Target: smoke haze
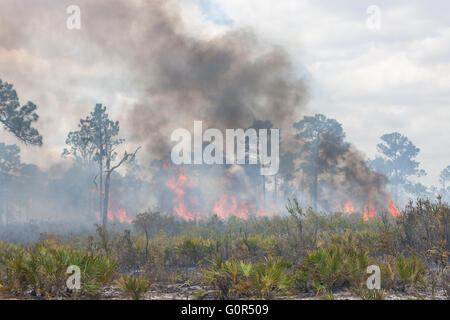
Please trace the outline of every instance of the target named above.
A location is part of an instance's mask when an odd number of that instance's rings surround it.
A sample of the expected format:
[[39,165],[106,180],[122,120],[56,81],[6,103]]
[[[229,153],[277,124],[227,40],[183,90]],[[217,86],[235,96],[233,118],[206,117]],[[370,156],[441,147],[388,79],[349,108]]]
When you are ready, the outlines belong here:
[[[177,128],[193,129],[193,120],[202,120],[205,127],[220,128],[248,128],[257,120],[270,120],[274,128],[281,128],[281,154],[298,152],[302,143],[294,139],[293,122],[300,120],[305,113],[308,96],[308,83],[296,71],[286,51],[282,47],[270,45],[247,29],[231,29],[214,37],[196,37],[186,27],[186,20],[180,13],[180,5],[171,1],[144,1],[116,0],[76,1],[81,9],[81,30],[66,29],[67,9],[71,1],[47,1],[3,0],[0,6],[0,79],[14,84],[22,104],[29,99],[38,105],[39,122],[36,126],[45,139],[42,149],[22,148],[23,161],[35,163],[52,177],[62,177],[71,166],[70,161],[61,159],[60,155],[68,132],[75,130],[80,118],[84,118],[97,102],[105,104],[112,119],[121,121],[121,137],[126,137],[126,147],[129,151],[136,146],[144,146],[138,157],[139,162],[148,168],[153,160],[167,160],[171,150],[170,133]],[[330,175],[323,179],[331,189],[335,189],[334,196],[351,192],[363,202],[370,197],[375,199],[384,186],[363,163],[364,157],[352,148],[342,157],[328,160],[338,163],[344,169],[346,186],[341,177]],[[261,191],[254,187],[248,173],[237,167],[227,168],[238,182],[212,183],[224,175],[225,170],[214,168],[203,174],[203,183],[189,201],[196,202],[206,201],[209,209],[223,193],[243,191],[252,194],[243,196],[246,201],[258,201]],[[152,193],[153,200],[170,203],[174,199],[162,200],[167,197],[165,185],[170,173],[157,180],[155,174],[150,175],[159,189],[142,189]],[[136,211],[145,209],[150,203],[141,202],[136,194],[129,194],[123,189],[128,203],[134,202]],[[2,130],[0,141],[16,143],[14,138]]]

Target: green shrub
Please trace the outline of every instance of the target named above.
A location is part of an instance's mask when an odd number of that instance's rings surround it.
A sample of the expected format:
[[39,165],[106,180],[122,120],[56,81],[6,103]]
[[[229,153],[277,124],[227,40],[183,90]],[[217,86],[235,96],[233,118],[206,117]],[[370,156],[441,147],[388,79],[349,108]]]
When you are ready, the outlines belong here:
[[385,300],[386,297],[384,291],[380,289],[380,290],[375,289],[371,290],[366,288],[367,289],[362,289],[359,293],[360,298],[363,300]]
[[368,252],[349,247],[345,247],[341,245],[331,245],[331,246],[311,252],[306,256],[305,260],[299,267],[294,276],[294,281],[298,289],[308,290],[314,288],[318,293],[323,292],[329,292],[347,286],[351,286],[360,287],[361,283],[365,280],[368,263],[369,259]]
[[271,257],[253,267],[253,272],[250,272],[250,282],[252,283],[255,293],[258,298],[271,298],[276,295],[287,290],[289,288],[291,279],[287,271],[288,265],[283,259],[279,258],[275,259]]
[[[35,245],[25,248],[21,246],[2,244],[0,248],[0,282],[2,290],[15,294],[23,294],[29,292],[33,295],[44,295],[48,297],[61,296],[74,296],[78,294],[97,295],[101,286],[105,285],[111,281],[115,274],[116,265],[114,261],[104,256],[87,253],[64,246],[57,246],[52,242],[44,241],[33,244]],[[68,278],[67,269],[70,265],[75,265],[79,267],[81,272],[81,292],[72,291],[67,288],[66,282]]]
[[219,258],[214,262],[211,268],[204,273],[204,279],[206,283],[211,284],[216,288],[220,298],[225,299],[232,297],[255,297],[264,299],[272,297],[286,291],[289,288],[291,279],[287,269],[289,266],[283,259],[270,257],[264,261],[257,264],[233,259],[222,262]]
[[123,276],[118,280],[116,282],[120,289],[128,295],[134,300],[140,300],[143,294],[144,294],[149,290],[153,283],[151,279],[146,276],[142,275],[133,276],[127,275],[128,276]]
[[424,285],[427,268],[425,264],[418,258],[414,256],[410,257],[399,256],[396,260],[395,270],[403,291],[409,286],[413,286]]

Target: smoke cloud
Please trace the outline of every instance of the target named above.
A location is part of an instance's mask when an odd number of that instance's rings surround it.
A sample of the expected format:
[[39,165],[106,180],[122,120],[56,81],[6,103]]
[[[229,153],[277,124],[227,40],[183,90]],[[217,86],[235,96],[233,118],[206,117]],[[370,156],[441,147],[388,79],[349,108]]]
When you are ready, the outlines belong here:
[[[66,29],[67,8],[73,1],[23,0],[2,0],[0,13],[0,77],[15,84],[20,96],[36,102],[41,119],[37,127],[44,136],[44,147],[40,153],[41,165],[53,161],[53,168],[62,168],[54,159],[59,158],[67,132],[75,129],[80,118],[85,117],[97,102],[107,104],[111,118],[121,122],[121,135],[126,137],[129,148],[139,145],[144,146],[138,157],[141,163],[149,164],[154,159],[165,160],[169,157],[172,144],[169,139],[172,131],[181,127],[192,131],[194,120],[201,120],[207,128],[248,128],[257,120],[270,120],[274,128],[281,128],[281,154],[298,152],[302,144],[294,138],[293,122],[305,115],[308,96],[308,84],[296,71],[288,55],[283,48],[267,44],[248,29],[233,29],[213,38],[198,37],[189,32],[180,11],[180,5],[173,1],[151,0],[116,0],[76,1],[81,10],[81,30]],[[352,149],[346,153],[345,158],[331,159],[343,165],[345,175],[328,178],[327,184],[343,192],[358,190],[358,197],[365,199],[382,189],[382,184],[374,178],[363,161],[363,156]],[[251,179],[241,170],[233,168],[229,172],[236,171],[240,182],[229,184],[252,187]],[[211,199],[222,193],[223,185],[216,194],[208,187],[203,191]],[[343,188],[342,177],[346,178],[351,187]],[[211,180],[224,172],[214,169]]]

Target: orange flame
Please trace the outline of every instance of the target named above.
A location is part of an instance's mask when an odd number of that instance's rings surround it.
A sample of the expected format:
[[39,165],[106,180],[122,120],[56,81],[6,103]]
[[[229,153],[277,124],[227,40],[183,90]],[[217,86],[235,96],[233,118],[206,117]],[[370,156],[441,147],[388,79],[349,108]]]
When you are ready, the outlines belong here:
[[356,211],[351,200],[346,200],[348,201],[343,202],[343,206],[340,204],[338,204],[336,208],[336,212],[340,212],[344,213],[348,215],[355,213]]
[[388,195],[389,211],[394,217],[398,217],[402,215],[402,213],[396,208],[395,204],[392,200],[390,196],[391,195]]
[[345,213],[349,215],[355,212],[354,206],[353,205],[351,201],[352,200],[349,200],[344,203],[344,211],[343,209],[344,213]]
[[[126,209],[120,208],[119,207],[116,211],[110,208],[108,208],[107,218],[110,222],[111,221],[119,220],[120,223],[124,223],[131,224],[133,221],[133,219],[127,216],[127,212]],[[101,215],[99,211],[96,211],[95,216],[96,214],[97,221],[101,222]]]
[[215,203],[213,209],[213,213],[217,215],[221,219],[225,219],[231,216],[235,216],[241,219],[247,220],[248,216],[248,206],[244,203],[238,203],[235,196],[231,196],[231,201],[226,194],[225,194],[220,197],[220,200]]
[[[196,208],[200,205],[197,198],[191,194],[187,188],[191,188],[194,182],[186,175],[186,171],[184,167],[178,167],[176,174],[166,181],[166,187],[175,194],[173,201],[175,205],[173,209],[177,215],[187,221],[191,221],[206,218],[206,215],[202,216],[201,211],[192,211],[192,205]],[[271,208],[264,206],[259,207],[253,203],[253,201],[248,202],[242,201],[236,196],[225,193],[220,196],[219,200],[214,203],[210,212],[216,215],[218,218],[223,220],[233,216],[246,220],[249,216],[251,212],[260,217],[270,217],[278,214],[278,211],[273,204]],[[232,184],[231,178],[233,173],[227,170],[222,178],[222,182],[227,186]],[[163,168],[174,169],[174,167],[166,166]],[[186,201],[188,196],[189,202]]]
[[[133,221],[133,219],[127,216],[127,212],[126,209],[120,208],[116,210],[111,209],[109,206],[107,214],[107,218],[110,222],[111,221],[119,220],[120,223],[124,223],[131,224]],[[96,211],[95,216],[96,214],[97,221],[101,222],[101,216],[100,211]]]
[[180,167],[176,175],[172,177],[166,182],[166,186],[175,193],[176,197],[173,201],[176,205],[174,209],[175,213],[187,221],[192,221],[196,218],[200,218],[200,213],[198,212],[189,211],[186,206],[184,200],[185,192],[184,188],[189,187],[191,183],[188,178],[185,174],[185,169],[182,167]]
[[369,218],[375,218],[375,212],[372,201],[369,200]]
[[363,219],[363,220],[367,222],[369,219],[367,212],[366,208],[365,210],[364,208]]
[[[116,206],[114,202],[111,198],[109,198],[108,205],[107,220],[112,221],[119,220],[120,223],[124,223],[131,224],[133,220],[133,219],[127,216],[127,210],[123,208],[119,208],[115,209]],[[98,209],[95,213],[97,221],[100,222],[102,214]],[[98,194],[99,194],[99,190],[94,190],[92,191]],[[104,192],[102,192],[103,196]]]
[[125,209],[118,209],[118,213],[117,216],[120,222],[122,223],[126,223],[131,224],[133,220],[127,216],[127,213]]

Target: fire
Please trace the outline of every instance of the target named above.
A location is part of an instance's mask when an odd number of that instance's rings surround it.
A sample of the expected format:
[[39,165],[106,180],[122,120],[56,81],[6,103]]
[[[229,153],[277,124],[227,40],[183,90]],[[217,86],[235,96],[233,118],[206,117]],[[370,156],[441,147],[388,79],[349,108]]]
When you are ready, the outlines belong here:
[[363,220],[365,221],[369,221],[367,220],[371,219],[375,218],[376,214],[376,212],[374,208],[373,202],[370,199],[368,202],[368,207],[364,208],[363,215]]
[[368,221],[369,219],[373,219],[377,216],[377,212],[381,212],[387,208],[392,216],[397,217],[401,216],[401,212],[396,208],[395,203],[391,199],[389,195],[387,195],[387,204],[384,206],[379,206],[376,210],[373,201],[368,199],[368,206],[364,206],[361,211],[357,211],[354,206],[351,200],[346,200],[348,201],[343,202],[343,205],[337,205],[337,211],[345,213],[349,215],[358,212],[362,212],[363,217],[364,221]]
[[352,200],[349,200],[344,203],[344,213],[349,214],[351,214],[355,212],[354,206],[353,205],[351,201]]
[[356,209],[351,200],[347,200],[342,203],[342,205],[338,205],[337,210],[339,212],[340,212],[344,213],[348,215],[355,214],[356,212],[360,213],[362,212],[363,217],[364,221],[368,221],[370,219],[375,218],[376,212],[374,208],[373,204],[371,200],[368,201],[368,207],[362,207],[364,208],[360,211]]
[[[232,216],[237,217],[241,219],[247,220],[251,211],[254,212],[257,217],[270,217],[278,215],[278,210],[273,204],[269,206],[261,205],[258,207],[254,204],[243,203],[237,200],[235,196],[230,196],[224,193],[220,198],[214,205],[213,209],[213,213],[217,215],[221,219],[226,219]],[[249,206],[251,209],[250,211]]]
[[247,220],[248,216],[248,206],[244,203],[240,203],[237,201],[235,196],[232,196],[231,199],[225,194],[220,197],[220,199],[214,205],[213,209],[213,213],[217,215],[221,219],[225,219],[231,216],[235,216],[241,219]]
[[375,218],[375,212],[372,201],[369,200],[369,218]]
[[363,219],[363,220],[367,222],[369,219],[367,212],[366,208],[365,210],[364,208]]
[[[120,223],[124,223],[131,224],[133,220],[133,219],[127,216],[127,212],[126,209],[120,208],[116,209],[118,210],[113,210],[110,206],[108,209],[107,216],[107,220],[112,221],[119,220]],[[99,211],[96,211],[95,216],[96,214],[97,221],[101,222],[101,215]]]
[[107,218],[109,221],[113,221],[114,219],[114,217],[111,207],[109,206],[107,214]]
[[[126,209],[122,208],[117,208],[116,202],[109,198],[108,210],[107,214],[107,218],[110,222],[111,221],[119,220],[120,223],[124,223],[131,224],[133,220],[132,218],[128,217]],[[98,209],[95,213],[98,222],[100,222],[102,218],[102,214]],[[98,194],[99,194],[98,190],[97,190],[92,191]]]
[[133,220],[127,216],[127,213],[125,209],[118,209],[118,213],[117,216],[120,222],[122,223],[126,223],[131,224]]
[[177,171],[176,175],[172,177],[166,182],[166,186],[175,193],[175,198],[173,201],[175,204],[174,210],[177,215],[181,217],[187,221],[192,221],[197,218],[200,218],[200,213],[195,211],[190,211],[187,207],[184,200],[185,194],[185,188],[190,187],[191,183],[185,173],[185,169],[181,166]]
[[353,204],[351,200],[348,200],[343,202],[343,206],[340,204],[338,204],[336,208],[336,212],[340,212],[344,213],[348,215],[355,213],[356,211]]
[[260,207],[257,211],[256,217],[271,217],[275,216],[279,214],[278,210],[273,204],[269,207],[265,206],[260,206]]
[[389,211],[394,217],[398,217],[402,215],[402,213],[396,208],[395,204],[392,200],[390,196],[391,195],[388,195]]

